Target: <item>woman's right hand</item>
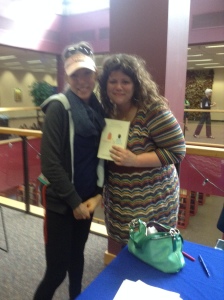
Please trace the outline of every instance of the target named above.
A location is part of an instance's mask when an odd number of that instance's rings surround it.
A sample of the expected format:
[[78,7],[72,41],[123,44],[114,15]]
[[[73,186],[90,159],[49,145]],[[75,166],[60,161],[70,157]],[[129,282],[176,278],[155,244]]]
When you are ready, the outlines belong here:
[[137,155],[131,152],[130,150],[121,148],[120,146],[113,145],[111,149],[110,150],[110,155],[116,165],[123,166],[136,166],[136,163]]
[[90,213],[86,205],[82,203],[80,205],[73,210],[73,214],[75,218],[75,219],[80,220],[85,219],[89,219],[90,217]]

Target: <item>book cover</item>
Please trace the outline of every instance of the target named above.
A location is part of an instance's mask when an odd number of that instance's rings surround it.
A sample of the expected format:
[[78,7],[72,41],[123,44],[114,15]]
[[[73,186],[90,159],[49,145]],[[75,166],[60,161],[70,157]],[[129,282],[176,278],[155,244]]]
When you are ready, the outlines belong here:
[[127,144],[129,131],[130,123],[129,121],[124,121],[105,118],[106,125],[105,126],[102,132],[98,151],[98,158],[101,158],[107,160],[113,160],[111,159],[109,150],[112,148],[112,145],[117,145],[126,150]]

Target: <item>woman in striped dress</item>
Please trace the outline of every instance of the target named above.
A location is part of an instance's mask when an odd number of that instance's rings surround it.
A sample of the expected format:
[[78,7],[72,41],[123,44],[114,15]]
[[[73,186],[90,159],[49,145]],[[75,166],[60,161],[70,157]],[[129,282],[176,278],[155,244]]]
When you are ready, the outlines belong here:
[[185,155],[186,150],[184,137],[180,126],[168,106],[167,100],[159,94],[157,86],[146,69],[144,60],[133,55],[121,54],[110,55],[103,65],[103,71],[99,79],[100,95],[105,111],[110,118],[129,121],[131,122],[129,133],[127,149],[123,149],[115,144],[111,150],[111,157],[114,161],[108,161],[104,195],[105,218],[108,234],[108,251],[116,255],[129,239],[129,232],[128,223],[135,218],[140,218],[144,221],[154,220],[172,226],[176,227],[179,203],[179,180],[175,165],[181,162]]

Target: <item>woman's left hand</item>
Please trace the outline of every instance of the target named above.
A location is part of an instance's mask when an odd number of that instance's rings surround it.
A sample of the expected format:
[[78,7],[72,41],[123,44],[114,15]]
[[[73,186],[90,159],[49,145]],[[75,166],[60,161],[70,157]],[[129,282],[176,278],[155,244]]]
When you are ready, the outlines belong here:
[[136,166],[137,155],[131,152],[130,150],[121,148],[122,147],[116,146],[114,145],[110,151],[110,155],[116,165],[129,166]]
[[93,213],[96,208],[99,204],[102,199],[102,195],[97,195],[94,197],[90,198],[84,202],[83,201],[84,206],[85,204],[90,213]]

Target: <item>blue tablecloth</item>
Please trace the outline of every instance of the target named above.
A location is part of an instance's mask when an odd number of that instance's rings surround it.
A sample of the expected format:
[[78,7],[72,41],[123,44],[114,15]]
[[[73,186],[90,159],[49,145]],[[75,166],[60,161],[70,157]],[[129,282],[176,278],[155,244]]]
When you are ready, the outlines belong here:
[[[185,241],[184,244],[183,250],[195,258],[194,263],[185,257],[186,265],[179,273],[173,274],[166,274],[157,270],[142,262],[131,254],[126,246],[122,251],[100,274],[83,292],[77,299],[80,300],[112,300],[124,279],[128,279],[134,281],[140,280],[153,286],[179,293],[184,300],[224,300],[224,251],[201,245]],[[199,253],[203,258],[211,275],[212,276],[208,277],[202,267],[198,259]],[[145,300],[150,299],[150,295],[146,295]]]

